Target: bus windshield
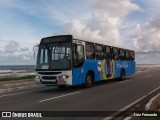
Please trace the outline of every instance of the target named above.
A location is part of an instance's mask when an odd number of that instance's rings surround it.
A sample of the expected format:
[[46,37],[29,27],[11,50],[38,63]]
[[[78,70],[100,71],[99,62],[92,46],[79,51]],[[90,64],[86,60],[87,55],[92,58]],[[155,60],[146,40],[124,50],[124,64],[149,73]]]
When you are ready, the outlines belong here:
[[39,45],[39,48],[37,58],[36,70],[60,70],[71,69],[71,43],[67,42],[54,42],[56,43],[49,44],[45,44]]

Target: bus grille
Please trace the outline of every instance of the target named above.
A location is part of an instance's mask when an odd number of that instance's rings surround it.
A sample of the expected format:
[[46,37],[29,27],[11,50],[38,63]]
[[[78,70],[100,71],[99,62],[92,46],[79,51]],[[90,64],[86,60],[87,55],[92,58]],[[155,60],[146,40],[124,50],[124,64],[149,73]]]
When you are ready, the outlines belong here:
[[63,73],[61,72],[38,72],[38,74],[45,75],[55,75]]
[[54,80],[58,77],[54,76],[43,76],[42,79],[45,80]]
[[40,83],[45,84],[56,85],[58,83],[56,81],[52,82],[44,81]]

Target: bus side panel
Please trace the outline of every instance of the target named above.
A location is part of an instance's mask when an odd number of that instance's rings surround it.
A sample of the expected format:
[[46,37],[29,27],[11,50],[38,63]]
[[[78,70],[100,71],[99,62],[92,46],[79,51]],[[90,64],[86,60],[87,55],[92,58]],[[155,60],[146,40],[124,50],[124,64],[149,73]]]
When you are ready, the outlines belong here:
[[132,68],[133,68],[132,74],[135,74],[136,70],[136,62],[134,60],[132,66],[133,64]]
[[[124,61],[118,60],[111,62],[113,63],[112,66],[113,67],[112,70],[112,75],[114,75],[108,78],[107,77],[104,78],[104,72],[106,71],[101,69],[107,69],[106,66],[102,67],[103,65],[103,61],[97,60],[85,60],[82,66],[81,67],[77,67],[72,69],[72,85],[76,85],[85,83],[85,78],[88,71],[90,70],[94,72],[95,80],[96,81],[103,80],[111,78],[119,78],[121,74],[121,70],[124,69],[125,69],[125,73],[126,77],[127,77],[134,74],[135,72],[135,62],[133,61]],[[107,76],[106,74],[105,74],[106,77]]]
[[100,68],[102,67],[97,65],[99,64],[102,63],[97,60],[84,60],[84,62],[82,66],[81,67],[77,67],[72,69],[72,84],[74,85],[81,84],[85,83],[85,78],[88,71],[90,70],[94,72],[95,80],[96,81],[101,80],[101,69],[97,68],[100,67]]
[[129,67],[125,67],[125,76],[127,77],[132,75],[135,74],[135,62],[133,61],[126,61],[126,65]]
[[132,75],[135,74],[135,62],[133,61],[126,61],[128,65],[128,67],[126,69],[126,75],[125,73],[126,77],[127,77]]
[[72,85],[75,85],[82,84],[82,80],[83,82],[85,78],[85,74],[83,73],[82,72],[82,68],[80,67],[78,68],[73,68],[72,71]]
[[118,60],[115,61],[115,67],[114,65],[115,69],[115,77],[113,78],[119,78],[120,77],[120,73],[123,66],[121,65],[123,64],[122,61]]
[[136,74],[135,73],[135,61],[130,61],[130,75]]
[[125,76],[127,77],[131,75],[131,62],[129,61],[125,61],[127,65],[127,67],[125,69]]
[[94,78],[95,76],[94,80],[97,81],[101,80],[101,74],[102,62],[98,60],[86,60],[86,61],[84,65],[84,72],[86,75],[89,70],[90,70],[94,72]]
[[115,78],[119,78],[121,74],[121,70],[124,69],[125,69],[125,76],[127,77],[134,74],[135,72],[135,62],[133,61],[124,61],[118,60],[116,61],[115,62]]

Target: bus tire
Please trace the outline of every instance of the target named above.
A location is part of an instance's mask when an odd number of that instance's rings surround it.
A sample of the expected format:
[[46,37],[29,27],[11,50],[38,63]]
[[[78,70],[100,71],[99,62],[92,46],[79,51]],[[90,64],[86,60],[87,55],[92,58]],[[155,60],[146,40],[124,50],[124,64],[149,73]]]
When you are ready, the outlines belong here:
[[61,89],[65,89],[66,87],[66,85],[58,85],[58,88]]
[[92,86],[94,81],[93,76],[93,74],[89,72],[86,74],[85,83],[84,84],[85,88],[88,88]]
[[121,70],[120,79],[121,81],[125,80],[125,70],[123,69]]

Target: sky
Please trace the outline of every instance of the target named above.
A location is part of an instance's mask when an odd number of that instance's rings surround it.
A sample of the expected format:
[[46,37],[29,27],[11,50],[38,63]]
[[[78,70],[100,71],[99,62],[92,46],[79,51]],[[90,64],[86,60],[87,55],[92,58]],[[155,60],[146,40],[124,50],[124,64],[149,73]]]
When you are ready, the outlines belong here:
[[76,38],[100,43],[104,43],[110,45],[132,49],[136,52],[136,63],[141,64],[160,64],[160,16],[159,9],[160,0],[94,0],[0,0],[0,65],[35,65],[35,58],[33,54],[33,46],[39,44],[40,40],[45,37],[49,36],[65,34],[72,34]]

